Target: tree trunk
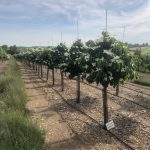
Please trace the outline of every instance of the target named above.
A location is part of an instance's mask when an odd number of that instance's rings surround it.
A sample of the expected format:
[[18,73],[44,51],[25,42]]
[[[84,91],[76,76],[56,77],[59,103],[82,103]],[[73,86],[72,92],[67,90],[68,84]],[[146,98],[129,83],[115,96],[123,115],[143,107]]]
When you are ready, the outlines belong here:
[[33,64],[33,70],[35,70],[35,62],[33,62],[34,66]]
[[38,74],[40,77],[40,65],[38,63]]
[[49,66],[47,66],[47,80],[48,82],[49,74]]
[[104,129],[106,129],[107,131],[106,124],[107,122],[108,124],[108,108],[107,95],[107,86],[103,86],[103,92],[102,90],[103,98],[103,108],[104,122]]
[[43,78],[43,69],[41,64],[41,78]]
[[34,71],[36,68],[36,63],[34,61]]
[[77,103],[80,103],[80,75],[78,75],[77,78]]
[[29,66],[31,69],[31,62],[29,60]]
[[118,85],[116,87],[116,96],[120,95],[119,94],[119,82]]
[[37,72],[37,62],[36,64],[36,74]]
[[52,78],[53,84],[52,85],[56,84],[55,83],[54,74],[54,67],[52,70]]
[[61,75],[61,81],[62,91],[64,91],[64,82],[63,77],[63,73],[60,69]]
[[32,62],[32,65],[34,71],[34,62]]

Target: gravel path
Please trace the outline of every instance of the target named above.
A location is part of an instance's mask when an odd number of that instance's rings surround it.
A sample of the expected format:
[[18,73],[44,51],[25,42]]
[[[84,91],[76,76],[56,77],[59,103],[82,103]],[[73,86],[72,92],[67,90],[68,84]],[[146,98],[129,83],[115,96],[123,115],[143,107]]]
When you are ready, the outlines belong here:
[[[110,119],[113,119],[116,125],[116,128],[112,130],[112,132],[125,142],[129,144],[133,149],[141,149],[146,150],[150,149],[150,142],[149,144],[150,138],[150,110],[135,104],[130,101],[115,96],[109,95],[109,113]],[[81,84],[81,103],[80,105],[76,105],[75,101],[76,95],[76,81],[70,80],[65,80],[65,91],[60,94],[71,104],[75,106],[76,106],[98,121],[99,122],[103,122],[102,117],[103,119],[102,112],[102,106],[101,91],[83,84]],[[122,88],[121,87],[120,95],[123,97],[133,99],[131,100],[143,104],[147,104],[147,108],[149,108],[149,104],[150,100],[149,97],[143,98],[140,93],[137,97],[137,92]],[[55,73],[56,85],[59,85],[54,87],[55,90],[60,91],[60,74],[57,71],[56,75]],[[114,92],[113,88],[112,90],[112,94]],[[51,79],[49,82],[50,82],[51,85]]]
[[[103,129],[101,123],[99,124],[91,119],[87,116],[81,112],[74,108],[69,106],[63,99],[61,95],[57,92],[59,91],[64,97],[63,92],[60,92],[60,87],[56,85],[56,86],[52,88],[48,87],[46,82],[43,81],[36,77],[34,73],[27,68],[24,77],[25,83],[28,95],[30,99],[26,107],[29,109],[32,118],[37,121],[38,125],[39,123],[42,128],[47,130],[45,145],[46,149],[64,149],[73,150],[86,149],[113,150],[120,150],[131,149],[126,146],[115,138],[113,135]],[[68,89],[69,94],[71,94]]]
[[[41,82],[42,86],[39,86],[40,80],[33,75],[32,74],[29,70],[26,70],[24,74],[24,81],[28,97],[29,97],[29,100],[27,104],[27,109],[29,110],[31,118],[38,123],[40,127],[46,131],[45,148],[46,149],[71,149],[73,148],[71,147],[76,147],[72,149],[78,149],[78,148],[83,149],[83,145],[82,144],[74,135],[72,131],[68,125],[65,122],[59,113],[58,113],[56,108],[55,107],[56,103],[57,105],[56,101],[54,101],[51,103],[50,104],[46,95],[42,90],[44,85]],[[53,108],[53,109],[50,108],[54,107]]]

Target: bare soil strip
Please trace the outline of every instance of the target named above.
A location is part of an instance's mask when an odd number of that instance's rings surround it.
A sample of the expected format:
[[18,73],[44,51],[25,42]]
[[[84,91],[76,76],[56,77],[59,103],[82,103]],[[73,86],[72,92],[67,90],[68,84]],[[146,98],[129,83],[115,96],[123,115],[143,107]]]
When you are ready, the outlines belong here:
[[[122,139],[134,148],[137,149],[141,149],[146,150],[150,148],[149,139],[150,141],[150,111],[129,101],[126,101],[110,95],[109,100],[109,104],[110,118],[114,120],[116,127],[112,132],[119,136]],[[102,101],[100,97],[101,91],[95,89],[85,85],[81,84],[81,96],[81,104],[76,106],[87,113],[98,121],[102,121]],[[74,105],[76,105],[75,101],[76,95],[76,82],[72,80],[65,80],[65,91],[61,93],[66,100],[70,103]],[[121,95],[125,95],[132,98],[131,95],[136,96],[136,92],[129,90],[125,90],[121,89]],[[139,97],[134,97],[133,96],[133,101],[137,101],[141,103],[145,100],[142,96],[140,100]],[[57,72],[56,75],[56,85],[60,85],[60,76]],[[60,86],[55,86],[54,88],[58,91],[60,91]],[[150,100],[148,97],[146,100],[148,106]],[[50,85],[51,83],[51,77],[50,79]]]
[[[46,149],[66,149],[70,150],[71,149],[75,150],[84,149],[117,150],[130,149],[115,138],[108,132],[103,129],[101,123],[100,125],[96,123],[88,117],[83,114],[75,109],[66,104],[62,99],[62,97],[55,91],[55,87],[63,96],[67,92],[71,93],[68,88],[64,94],[60,91],[60,87],[56,85],[53,89],[47,86],[46,82],[42,81],[33,74],[30,70],[26,69],[24,76],[25,83],[28,94],[30,100],[27,105],[27,107],[29,110],[32,118],[37,121],[38,124],[40,124],[41,128],[46,129],[47,133],[46,135],[46,139],[45,143]],[[43,90],[47,93],[47,97],[43,91]],[[98,118],[102,117],[99,114]]]
[[[82,145],[80,141],[74,137],[74,135],[69,127],[64,121],[57,111],[54,105],[57,103],[54,100],[53,103],[49,103],[48,98],[47,100],[46,94],[42,91],[43,87],[38,86],[38,81],[40,84],[40,80],[35,77],[34,76],[30,71],[26,70],[26,71],[24,74],[24,80],[27,92],[29,99],[28,104],[27,102],[27,107],[30,113],[32,119],[38,123],[42,129],[44,129],[46,132],[45,149],[61,149],[61,144],[62,144],[64,148],[69,149],[76,146],[77,145],[82,149],[83,146]],[[53,109],[50,108],[53,107]],[[66,142],[69,141],[71,142]]]

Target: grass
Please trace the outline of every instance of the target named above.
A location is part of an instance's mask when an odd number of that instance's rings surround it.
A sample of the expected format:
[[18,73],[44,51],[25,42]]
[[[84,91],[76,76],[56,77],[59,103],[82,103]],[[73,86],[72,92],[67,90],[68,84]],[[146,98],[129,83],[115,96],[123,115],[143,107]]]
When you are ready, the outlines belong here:
[[142,50],[142,54],[150,54],[150,47],[143,47]]
[[139,84],[145,86],[150,86],[150,74],[146,73],[139,73],[139,79],[133,81],[134,83]]
[[135,80],[134,83],[145,86],[149,86],[150,88],[150,81],[140,80]]
[[[141,47],[141,54],[150,54],[150,46],[146,47]],[[140,47],[136,47],[134,48],[130,48],[130,53],[133,54],[134,54],[134,53],[136,50],[137,49]]]
[[21,72],[18,65],[17,64],[14,60],[11,60],[11,63],[9,64],[5,73],[5,76],[2,76],[0,79],[0,100],[2,100],[8,107],[8,109],[18,110],[24,113],[25,111],[25,106],[27,97],[25,93],[25,89],[21,78]]
[[27,97],[25,91],[24,85],[22,80],[21,77],[22,74],[19,66],[15,60],[10,60],[10,62],[4,75],[0,77],[0,150],[41,150],[43,149],[44,139],[44,132],[39,129],[40,128],[28,118],[25,107],[27,101]]

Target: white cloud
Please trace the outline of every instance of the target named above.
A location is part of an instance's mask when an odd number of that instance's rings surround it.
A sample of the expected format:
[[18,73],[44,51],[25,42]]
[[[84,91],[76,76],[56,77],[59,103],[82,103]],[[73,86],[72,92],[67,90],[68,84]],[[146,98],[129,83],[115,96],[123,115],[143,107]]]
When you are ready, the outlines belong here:
[[[105,6],[108,6],[108,31],[114,35],[122,41],[123,28],[125,24],[126,28],[125,35],[125,40],[129,42],[149,42],[150,44],[150,39],[147,39],[147,34],[150,33],[150,0],[139,0],[137,3],[137,0],[101,0],[83,0],[85,1],[77,0],[61,0],[57,1],[53,0],[25,0],[27,1],[19,0],[15,0],[11,2],[9,0],[5,0],[2,4],[0,1],[0,13],[1,11],[0,19],[15,20],[30,20],[34,19],[38,21],[39,19],[46,20],[52,17],[53,21],[39,22],[40,25],[36,28],[32,25],[28,31],[23,25],[22,30],[23,31],[15,29],[15,31],[2,31],[0,30],[3,34],[9,35],[8,32],[13,33],[14,36],[11,38],[15,37],[13,42],[21,41],[19,42],[22,46],[24,42],[30,44],[34,43],[41,40],[44,45],[50,39],[51,35],[47,33],[53,33],[55,42],[59,41],[59,32],[63,31],[64,39],[66,42],[71,43],[76,37],[76,21],[77,15],[79,18],[79,27],[80,37],[87,40],[91,38],[94,39],[101,34],[101,31],[105,29]],[[39,32],[39,36],[36,35],[34,31]],[[33,31],[34,33],[32,36],[29,31]],[[0,37],[0,42],[4,41]],[[62,19],[65,22],[58,21]],[[19,24],[21,22],[15,22]],[[23,38],[19,38],[20,35]],[[17,32],[22,32],[18,34]],[[7,38],[5,36],[5,41]],[[8,16],[8,12],[10,13]]]

